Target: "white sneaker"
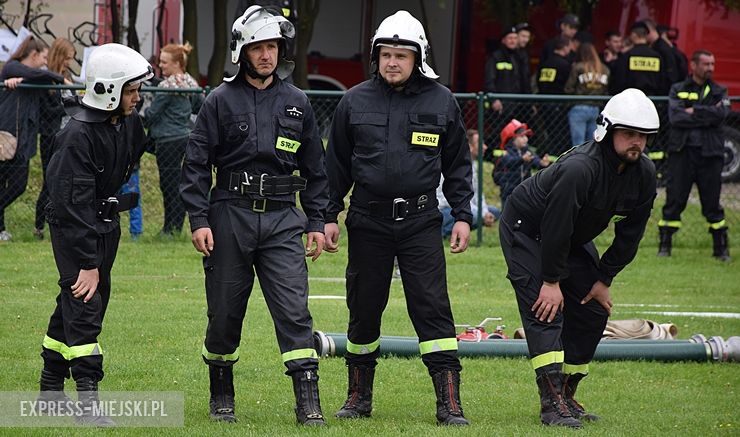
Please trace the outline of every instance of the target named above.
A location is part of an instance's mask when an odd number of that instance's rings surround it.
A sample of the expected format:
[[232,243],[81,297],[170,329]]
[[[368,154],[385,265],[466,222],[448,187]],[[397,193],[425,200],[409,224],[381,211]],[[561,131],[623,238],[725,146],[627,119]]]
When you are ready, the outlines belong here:
[[4,231],[0,231],[0,241],[8,241],[12,240],[12,234],[11,234],[6,230],[2,230]]

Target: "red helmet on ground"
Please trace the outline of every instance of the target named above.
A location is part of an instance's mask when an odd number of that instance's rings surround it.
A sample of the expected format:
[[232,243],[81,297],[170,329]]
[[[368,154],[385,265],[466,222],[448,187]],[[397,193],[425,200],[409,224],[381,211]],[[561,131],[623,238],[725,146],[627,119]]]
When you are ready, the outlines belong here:
[[526,123],[522,123],[516,119],[512,119],[501,131],[501,140],[500,149],[504,149],[507,142],[512,138],[518,135],[523,135],[532,136],[533,132]]

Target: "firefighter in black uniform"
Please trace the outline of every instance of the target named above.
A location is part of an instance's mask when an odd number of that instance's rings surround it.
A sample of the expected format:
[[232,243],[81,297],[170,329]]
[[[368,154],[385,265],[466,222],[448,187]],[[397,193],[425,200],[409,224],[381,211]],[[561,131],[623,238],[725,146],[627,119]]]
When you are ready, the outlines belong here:
[[720,127],[730,111],[730,103],[727,97],[727,89],[712,81],[715,59],[711,52],[699,50],[693,53],[691,63],[692,73],[686,80],[672,85],[669,96],[669,141],[667,145],[668,159],[668,180],[666,188],[666,203],[662,211],[662,218],[658,224],[660,237],[659,256],[671,256],[672,236],[681,227],[681,214],[685,208],[692,185],[696,182],[701,202],[702,212],[708,223],[709,231],[713,237],[713,256],[723,261],[729,261],[728,229],[720,200],[722,180],[721,173],[724,163],[724,140]]
[[467,425],[460,402],[459,387],[461,366],[457,356],[457,341],[447,290],[444,254],[441,233],[442,218],[437,208],[436,189],[442,173],[444,177],[443,191],[451,206],[456,221],[450,239],[453,253],[463,252],[467,247],[472,219],[470,201],[472,197],[471,164],[460,108],[450,91],[433,80],[438,77],[425,61],[429,47],[421,23],[405,11],[398,11],[380,24],[372,41],[371,58],[377,75],[348,91],[337,106],[327,149],[327,171],[330,183],[330,201],[327,213],[326,250],[336,252],[339,235],[337,216],[344,208],[344,197],[354,185],[346,224],[348,232],[347,301],[349,312],[347,356],[349,384],[347,401],[335,416],[342,418],[366,417],[371,415],[373,379],[379,353],[381,316],[388,302],[394,257],[398,259],[410,317],[418,336],[422,359],[432,377],[437,397],[437,421],[445,425]]
[[[594,140],[572,149],[555,163],[519,185],[509,198],[500,223],[500,241],[508,268],[508,276],[515,290],[541,400],[541,421],[545,424],[580,428],[582,420],[594,420],[598,417],[587,413],[574,397],[578,384],[588,373],[589,365],[603,332],[612,306],[609,289],[613,279],[635,256],[651,210],[656,192],[655,167],[642,150],[659,128],[658,114],[652,102],[639,90],[629,89],[609,99],[599,118]],[[611,222],[615,222],[615,236],[611,245],[600,259],[593,241]]]
[[[43,400],[67,401],[62,391],[65,377],[70,372],[76,383],[79,399],[85,406],[97,402],[98,383],[104,376],[102,350],[98,341],[111,290],[111,271],[120,239],[119,212],[137,205],[137,194],[114,197],[145,150],[145,132],[134,106],[140,101],[139,90],[142,82],[154,76],[149,64],[138,52],[118,44],[106,44],[94,50],[89,57],[86,68],[86,92],[81,102],[75,98],[65,103],[72,120],[56,135],[53,155],[48,166],[47,179],[50,200],[46,208],[55,260],[59,274],[60,292],[56,299],[57,305],[50,319],[41,354],[44,362],[40,383]],[[76,417],[79,422],[99,426],[109,426],[115,424],[109,417],[97,415],[91,408]]]
[[631,27],[630,38],[634,44],[633,48],[618,57],[616,68],[611,75],[614,80],[612,93],[616,94],[628,88],[636,88],[651,96],[658,95],[666,95],[664,66],[659,53],[652,49],[647,43],[648,28],[643,22],[637,22]]
[[[232,63],[239,65],[239,71],[209,94],[200,111],[186,149],[180,191],[190,219],[193,245],[202,253],[209,318],[202,354],[210,369],[210,415],[213,420],[235,422],[232,366],[238,361],[242,325],[256,273],[273,320],[282,359],[293,382],[296,399],[295,411],[298,422],[305,425],[324,425],[318,390],[318,358],[312,342],[312,319],[307,306],[308,293],[306,255],[316,261],[323,248],[324,217],[328,196],[323,147],[312,108],[306,94],[284,81],[292,72],[293,63],[285,59],[285,40],[294,36],[294,26],[277,11],[251,5],[232,25]],[[303,212],[295,206],[296,194],[299,190]],[[212,168],[217,170],[216,185],[212,188]],[[305,249],[301,238],[305,232],[308,236]],[[292,175],[297,169],[301,176]]]
[[[564,87],[569,77],[572,63],[568,58],[571,51],[571,40],[563,35],[555,38],[553,52],[545,61],[541,63],[537,73],[537,86],[539,94],[551,94],[560,95],[565,94]],[[571,144],[568,128],[567,108],[563,105],[556,102],[544,102],[540,105],[539,118],[548,134],[550,146],[547,153],[559,154],[570,148]]]

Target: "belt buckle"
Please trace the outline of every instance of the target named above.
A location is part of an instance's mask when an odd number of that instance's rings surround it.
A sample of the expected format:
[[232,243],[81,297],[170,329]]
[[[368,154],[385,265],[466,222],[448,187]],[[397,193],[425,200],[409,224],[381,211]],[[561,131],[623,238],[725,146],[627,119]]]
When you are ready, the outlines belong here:
[[106,199],[104,218],[103,216],[102,220],[104,222],[111,222],[113,218],[110,218],[113,207],[119,203],[118,199],[114,196],[112,196]]
[[243,172],[244,180],[241,182],[240,187],[240,193],[244,196],[247,192],[246,187],[250,185],[251,185],[249,181],[249,177],[248,173],[245,171]]
[[395,221],[399,221],[404,220],[408,212],[408,204],[405,198],[395,198],[393,201],[392,213],[392,217]]
[[[253,200],[252,209],[253,212],[262,213],[266,212],[266,203],[267,199],[260,199],[256,200]],[[258,202],[261,202],[261,207],[258,207]]]
[[267,176],[267,174],[266,173],[262,173],[260,176],[259,183],[259,194],[260,196],[264,196],[264,181]]

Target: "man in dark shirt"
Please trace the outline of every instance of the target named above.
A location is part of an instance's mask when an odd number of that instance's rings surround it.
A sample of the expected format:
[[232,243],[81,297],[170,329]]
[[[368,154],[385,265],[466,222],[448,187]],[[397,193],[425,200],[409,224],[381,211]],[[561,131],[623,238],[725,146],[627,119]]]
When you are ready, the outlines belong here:
[[563,37],[557,37],[554,48],[554,54],[545,61],[540,63],[537,76],[538,94],[564,94],[564,87],[570,74],[571,64],[567,57],[571,52],[571,43],[570,39]]
[[531,87],[530,66],[529,43],[531,39],[531,29],[529,23],[523,22],[513,26],[517,32],[518,40],[518,46],[517,53],[520,59],[520,72],[523,88],[522,93],[530,94],[532,92]]
[[620,56],[615,69],[611,74],[613,87],[609,87],[613,95],[629,88],[635,88],[639,89],[649,96],[658,95],[667,95],[663,87],[665,74],[660,54],[649,47],[647,38],[648,32],[647,26],[641,22],[637,22],[631,27],[630,38],[635,46]]
[[[555,23],[560,31],[560,34],[546,41],[543,47],[540,59],[540,63],[546,61],[554,53],[557,39],[559,37],[564,37],[570,40],[574,38],[580,26],[580,21],[577,15],[569,13],[565,15]],[[575,59],[575,53],[568,54],[568,60],[572,63]]]
[[663,79],[660,89],[660,95],[667,95],[669,90],[672,85],[682,79],[676,64],[676,56],[670,43],[666,40],[662,38],[657,30],[657,25],[653,20],[647,19],[643,21],[648,30],[647,40],[651,48],[657,52],[660,56],[661,62],[661,67],[664,72]]
[[605,33],[605,48],[601,55],[601,60],[610,69],[610,73],[616,71],[616,63],[619,57],[621,56],[623,47],[623,42],[621,34],[616,31],[612,30]]
[[[588,366],[603,333],[612,305],[609,288],[613,279],[635,256],[651,210],[656,192],[655,167],[643,151],[659,128],[658,114],[652,102],[640,90],[628,89],[608,101],[599,118],[593,141],[572,149],[551,165],[517,187],[510,196],[500,222],[500,242],[508,268],[508,276],[515,291],[540,395],[542,424],[581,427],[581,420],[596,420],[597,416],[587,413],[574,397],[578,384],[588,373]],[[592,240],[608,227],[610,222],[615,223],[615,236],[611,245],[600,258]]]
[[712,81],[715,59],[710,51],[698,50],[692,54],[691,67],[692,73],[686,80],[674,84],[670,90],[668,115],[670,123],[669,140],[667,144],[668,160],[668,182],[666,188],[666,200],[662,218],[659,222],[660,238],[659,256],[671,256],[672,235],[681,228],[681,215],[686,206],[692,185],[696,182],[702,207],[714,244],[713,256],[722,261],[730,261],[728,229],[723,208],[720,203],[722,181],[721,174],[724,163],[724,139],[720,127],[730,111],[730,103],[727,97],[727,89]]
[[[180,188],[183,202],[189,215],[193,245],[203,255],[209,320],[202,352],[203,361],[209,366],[210,386],[210,416],[214,421],[235,422],[233,366],[238,360],[242,326],[256,273],[273,320],[282,360],[293,383],[296,420],[303,425],[325,425],[319,400],[318,381],[318,357],[313,346],[312,318],[307,306],[308,292],[306,257],[318,258],[324,246],[324,216],[328,199],[323,147],[312,108],[305,93],[284,81],[292,72],[293,64],[284,58],[286,40],[294,36],[294,26],[279,13],[259,6],[251,6],[232,25],[232,63],[239,65],[238,73],[210,93],[203,104],[186,148]],[[216,168],[217,183],[212,189],[212,170]],[[300,192],[301,210],[296,207],[296,192]],[[303,233],[307,234],[305,247],[302,241]]]
[[349,319],[346,361],[349,379],[347,400],[336,415],[339,419],[371,416],[374,374],[379,354],[382,315],[388,301],[395,257],[398,261],[409,313],[418,337],[422,360],[432,378],[437,398],[437,422],[442,425],[467,425],[460,402],[459,390],[461,365],[457,356],[457,342],[447,289],[445,261],[441,231],[441,215],[437,208],[436,189],[443,174],[443,194],[450,204],[455,221],[450,238],[451,253],[461,253],[467,248],[472,220],[470,202],[473,195],[471,183],[471,162],[460,108],[451,92],[434,80],[438,77],[425,61],[429,48],[422,24],[406,11],[398,11],[380,24],[372,41],[371,65],[377,72],[372,78],[350,89],[341,100],[335,112],[327,150],[327,171],[330,183],[330,197],[325,230],[327,252],[337,252],[339,234],[338,215],[344,208],[344,196],[353,188],[346,223],[348,238],[348,263],[346,271],[347,302]]

